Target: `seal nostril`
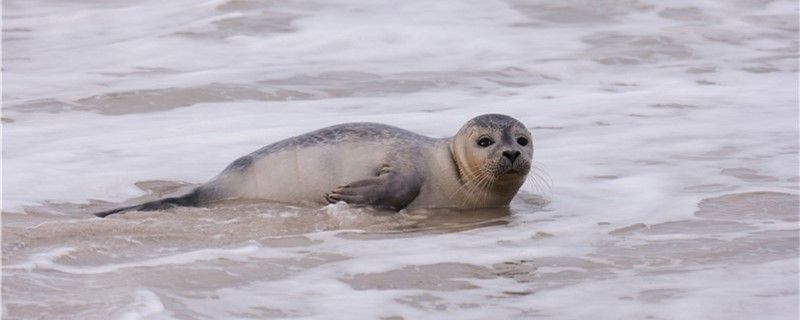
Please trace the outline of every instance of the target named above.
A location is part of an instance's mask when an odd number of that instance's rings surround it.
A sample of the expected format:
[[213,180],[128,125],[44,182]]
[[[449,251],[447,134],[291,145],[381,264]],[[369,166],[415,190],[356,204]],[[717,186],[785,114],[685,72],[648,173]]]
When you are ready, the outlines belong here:
[[502,154],[503,156],[507,158],[512,162],[514,162],[516,158],[520,155],[520,152],[518,151],[504,151]]

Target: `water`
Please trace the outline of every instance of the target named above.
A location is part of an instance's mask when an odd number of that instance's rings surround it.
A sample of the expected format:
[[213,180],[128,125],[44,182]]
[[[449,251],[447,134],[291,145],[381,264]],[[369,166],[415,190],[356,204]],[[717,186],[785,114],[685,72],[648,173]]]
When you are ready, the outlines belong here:
[[[158,319],[238,318],[377,319],[495,319],[528,318],[583,319],[798,319],[798,4],[792,1],[401,1],[136,1],[9,1],[3,1],[3,318]],[[547,176],[527,184],[507,210],[401,212],[395,215],[338,205],[324,207],[261,203],[224,203],[216,206],[93,218],[93,211],[157,197],[210,179],[232,160],[272,142],[328,125],[354,121],[383,122],[435,137],[451,136],[469,118],[487,112],[507,113],[528,124],[534,135],[537,165]]]

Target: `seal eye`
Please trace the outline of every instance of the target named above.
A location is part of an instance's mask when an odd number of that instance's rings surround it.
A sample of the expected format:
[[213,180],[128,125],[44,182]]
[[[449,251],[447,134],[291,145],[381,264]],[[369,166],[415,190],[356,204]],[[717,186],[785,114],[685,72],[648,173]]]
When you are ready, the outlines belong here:
[[528,143],[529,142],[527,138],[523,137],[519,137],[517,140],[517,143],[522,146],[526,146]]
[[480,139],[479,139],[477,143],[480,147],[487,147],[495,142],[489,138],[485,137],[484,137]]

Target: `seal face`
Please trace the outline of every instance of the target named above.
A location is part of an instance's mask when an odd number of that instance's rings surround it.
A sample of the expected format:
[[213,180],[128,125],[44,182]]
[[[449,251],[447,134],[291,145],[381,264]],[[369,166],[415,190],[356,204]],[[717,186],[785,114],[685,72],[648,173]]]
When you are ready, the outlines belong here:
[[467,188],[467,192],[462,192],[458,196],[468,200],[460,204],[450,202],[449,206],[470,208],[481,207],[494,207],[507,205],[525,181],[530,170],[533,151],[533,139],[531,134],[524,124],[515,119],[505,115],[495,114],[485,114],[472,119],[465,124],[452,139],[450,146],[452,157],[458,168],[461,184]]
[[522,123],[510,117],[496,114],[488,114],[470,120],[457,134],[453,141],[453,152],[463,175],[467,176],[470,180],[485,179],[490,182],[495,182],[517,180],[526,176],[530,170],[533,147],[531,134]]
[[533,137],[522,123],[508,116],[497,114],[486,114],[471,119],[452,138],[435,139],[387,125],[371,123],[351,123],[333,126],[273,143],[234,161],[214,179],[181,197],[167,198],[139,205],[102,212],[96,215],[101,216],[132,210],[160,210],[174,206],[196,206],[226,199],[254,199],[292,203],[322,203],[343,201],[351,204],[371,206],[393,210],[435,207],[471,208],[507,206],[524,182],[530,169],[533,152]]

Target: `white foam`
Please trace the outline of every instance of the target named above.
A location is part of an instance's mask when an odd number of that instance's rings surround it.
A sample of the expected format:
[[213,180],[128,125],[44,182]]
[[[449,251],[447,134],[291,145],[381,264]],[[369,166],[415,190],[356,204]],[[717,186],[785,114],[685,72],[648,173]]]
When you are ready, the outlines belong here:
[[19,269],[32,270],[36,268],[51,270],[72,274],[99,274],[115,272],[125,269],[143,267],[151,267],[188,264],[196,262],[209,261],[219,259],[238,260],[256,257],[284,257],[292,255],[284,252],[273,251],[253,245],[230,249],[203,249],[179,253],[161,257],[139,261],[95,266],[72,266],[56,263],[55,260],[69,254],[75,248],[58,248],[42,253],[33,255],[28,261],[20,264],[3,266],[7,269]]
[[136,310],[126,312],[121,319],[128,320],[145,319],[162,313],[165,309],[163,304],[159,298],[154,292],[144,289],[136,290],[135,302]]
[[[612,319],[655,318],[697,319],[797,318],[797,261],[739,261],[733,258],[682,266],[680,256],[643,257],[641,252],[610,254],[602,250],[637,250],[637,245],[695,240],[722,241],[745,256],[781,252],[781,244],[757,241],[752,249],[744,245],[762,231],[797,230],[796,222],[770,219],[750,223],[753,229],[716,234],[608,234],[625,227],[693,219],[700,200],[734,192],[768,191],[797,194],[798,156],[796,1],[688,1],[584,2],[498,1],[336,1],[320,3],[279,2],[251,10],[217,10],[223,4],[246,7],[250,2],[176,0],[102,3],[4,0],[3,117],[14,121],[3,123],[3,215],[10,215],[49,201],[81,203],[94,199],[121,201],[143,194],[133,183],[146,180],[205,182],[236,158],[280,139],[341,122],[370,121],[391,124],[434,137],[450,137],[470,117],[489,112],[510,114],[532,127],[537,158],[553,182],[545,212],[517,200],[508,225],[446,234],[413,234],[369,240],[348,239],[349,230],[305,234],[315,245],[298,249],[270,249],[248,243],[200,250],[153,248],[165,256],[99,265],[69,265],[59,262],[77,250],[73,242],[56,248],[29,248],[28,260],[3,267],[20,278],[71,285],[62,279],[105,279],[150,267],[152,273],[189,264],[203,265],[222,257],[246,264],[249,258],[319,259],[330,254],[340,258],[310,267],[284,266],[287,274],[278,280],[259,279],[185,293],[131,282],[113,282],[90,289],[103,294],[117,294],[116,286],[136,287],[137,304],[129,317],[166,316],[180,307],[209,318],[244,317],[264,306],[303,318],[375,318],[401,315],[408,319],[513,318],[536,315],[575,319],[605,316]],[[527,282],[507,278],[465,279],[478,288],[443,293],[430,290],[357,290],[336,279],[363,273],[378,273],[439,263],[464,263],[491,269],[496,264],[554,258],[593,262],[605,266],[584,276],[576,266],[543,266],[540,275],[576,271],[581,278],[542,288],[548,279],[536,278]],[[50,113],[42,110],[86,98],[147,90],[212,87],[221,84],[263,91],[294,90],[314,96],[269,100],[206,101],[164,111],[118,115],[69,110]],[[43,299],[19,288],[4,293],[3,315],[21,305]],[[47,297],[65,304],[81,305],[96,293],[69,287],[77,296]],[[330,204],[319,212],[340,220],[359,218],[350,208]],[[262,29],[247,31],[274,16],[288,17],[287,32]],[[747,180],[720,173],[729,168],[749,168],[768,179]],[[409,296],[428,294],[440,299],[421,307],[408,303]],[[215,32],[230,21],[243,21],[242,32]],[[275,221],[298,218],[295,212],[262,213]],[[720,188],[696,193],[687,187],[717,184]],[[172,305],[159,302],[163,293],[178,301]],[[536,187],[528,183],[522,192],[537,193]],[[197,234],[205,241],[215,235]]]
[[75,249],[70,247],[58,247],[50,250],[32,255],[28,261],[24,263],[15,265],[7,265],[3,267],[6,269],[24,269],[30,271],[36,268],[52,268],[55,264],[55,260],[59,258],[64,257],[75,251]]

